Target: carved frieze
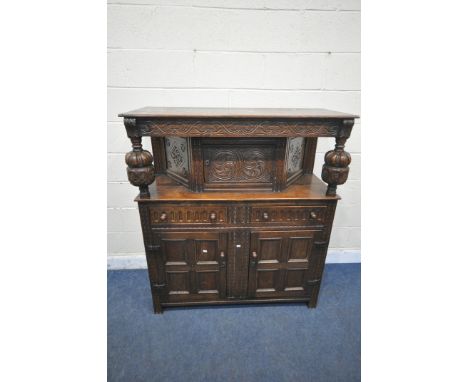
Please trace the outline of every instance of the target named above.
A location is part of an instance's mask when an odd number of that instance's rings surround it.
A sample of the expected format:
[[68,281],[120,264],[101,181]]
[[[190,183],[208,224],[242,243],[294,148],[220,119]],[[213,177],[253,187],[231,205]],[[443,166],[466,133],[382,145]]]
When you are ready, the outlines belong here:
[[335,136],[341,125],[341,121],[329,120],[299,121],[244,119],[228,120],[172,119],[168,120],[164,119],[152,119],[150,120],[137,120],[138,128],[141,135],[152,136],[208,137],[268,137],[299,136],[303,137],[308,136]]

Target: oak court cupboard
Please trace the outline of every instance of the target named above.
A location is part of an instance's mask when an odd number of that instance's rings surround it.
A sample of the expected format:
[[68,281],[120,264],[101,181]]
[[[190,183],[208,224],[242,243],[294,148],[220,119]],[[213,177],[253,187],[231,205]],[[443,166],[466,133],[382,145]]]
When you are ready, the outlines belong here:
[[[136,198],[141,220],[154,311],[161,314],[163,307],[196,305],[300,301],[312,308],[316,306],[337,202],[340,198],[336,193],[337,187],[347,181],[351,156],[345,150],[345,144],[351,133],[356,115],[320,109],[234,109],[212,108],[168,108],[146,107],[120,114],[133,148],[125,157],[129,182],[139,187],[140,193]],[[336,147],[326,153],[320,179],[313,174],[318,137],[334,137]],[[141,148],[144,135],[151,137],[152,153]]]

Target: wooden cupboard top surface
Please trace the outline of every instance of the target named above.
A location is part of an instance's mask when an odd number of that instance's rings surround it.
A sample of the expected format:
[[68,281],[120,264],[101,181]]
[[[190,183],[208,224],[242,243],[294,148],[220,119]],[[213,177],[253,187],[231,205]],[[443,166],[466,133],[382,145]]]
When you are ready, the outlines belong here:
[[231,201],[235,202],[250,201],[271,201],[294,200],[336,200],[341,198],[338,195],[334,196],[326,196],[327,185],[314,175],[305,175],[300,178],[285,190],[281,192],[263,191],[250,191],[244,190],[241,192],[222,192],[218,191],[198,193],[192,192],[185,187],[180,185],[165,175],[159,175],[153,184],[149,186],[150,198],[140,198],[139,196],[134,200],[140,202],[165,201]]
[[119,114],[119,117],[141,118],[178,118],[182,117],[193,118],[277,118],[304,119],[311,118],[330,119],[350,119],[359,118],[359,116],[340,112],[323,109],[291,108],[193,108],[171,107],[144,107],[135,110]]

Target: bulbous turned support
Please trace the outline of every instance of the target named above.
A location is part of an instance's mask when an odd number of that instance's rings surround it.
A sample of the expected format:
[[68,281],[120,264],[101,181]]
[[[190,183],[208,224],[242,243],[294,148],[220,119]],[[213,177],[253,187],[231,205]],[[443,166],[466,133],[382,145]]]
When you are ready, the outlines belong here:
[[133,150],[127,153],[125,157],[126,164],[128,165],[127,170],[128,179],[131,184],[140,188],[140,197],[148,198],[150,195],[148,186],[155,180],[155,170],[153,164],[153,158],[150,152],[142,149],[142,137],[137,135],[136,123],[134,119],[125,118],[124,123],[126,127],[128,135],[131,141]]
[[322,168],[322,175],[321,173],[322,180],[328,184],[326,195],[331,196],[336,195],[337,186],[345,183],[348,177],[349,171],[349,165],[351,162],[351,155],[347,152],[344,149],[346,141],[349,137],[355,120],[345,120],[336,138],[336,142],[334,150],[328,151],[325,155],[325,162]]

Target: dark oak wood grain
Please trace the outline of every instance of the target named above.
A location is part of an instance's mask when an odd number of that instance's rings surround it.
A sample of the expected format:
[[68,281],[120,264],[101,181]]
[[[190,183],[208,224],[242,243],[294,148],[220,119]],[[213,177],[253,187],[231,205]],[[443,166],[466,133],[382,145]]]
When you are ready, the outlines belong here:
[[[135,200],[138,204],[146,253],[154,311],[160,314],[164,307],[189,305],[300,301],[307,302],[311,308],[316,306],[337,202],[340,198],[335,189],[347,179],[351,158],[344,148],[357,116],[320,109],[205,109],[183,108],[144,108],[121,114],[133,149],[126,156],[129,181],[140,188],[140,193]],[[317,137],[335,137],[335,148],[326,153],[322,173],[323,182],[313,174]],[[141,147],[141,136],[151,136],[153,155]]]
[[309,118],[324,118],[353,119],[359,117],[356,115],[318,108],[226,108],[200,108],[178,107],[152,107],[148,106],[131,111],[119,114],[119,117],[148,117],[152,118],[157,117],[167,117],[171,118],[178,117],[209,118],[228,118],[232,117],[241,118],[290,118],[294,119]]

